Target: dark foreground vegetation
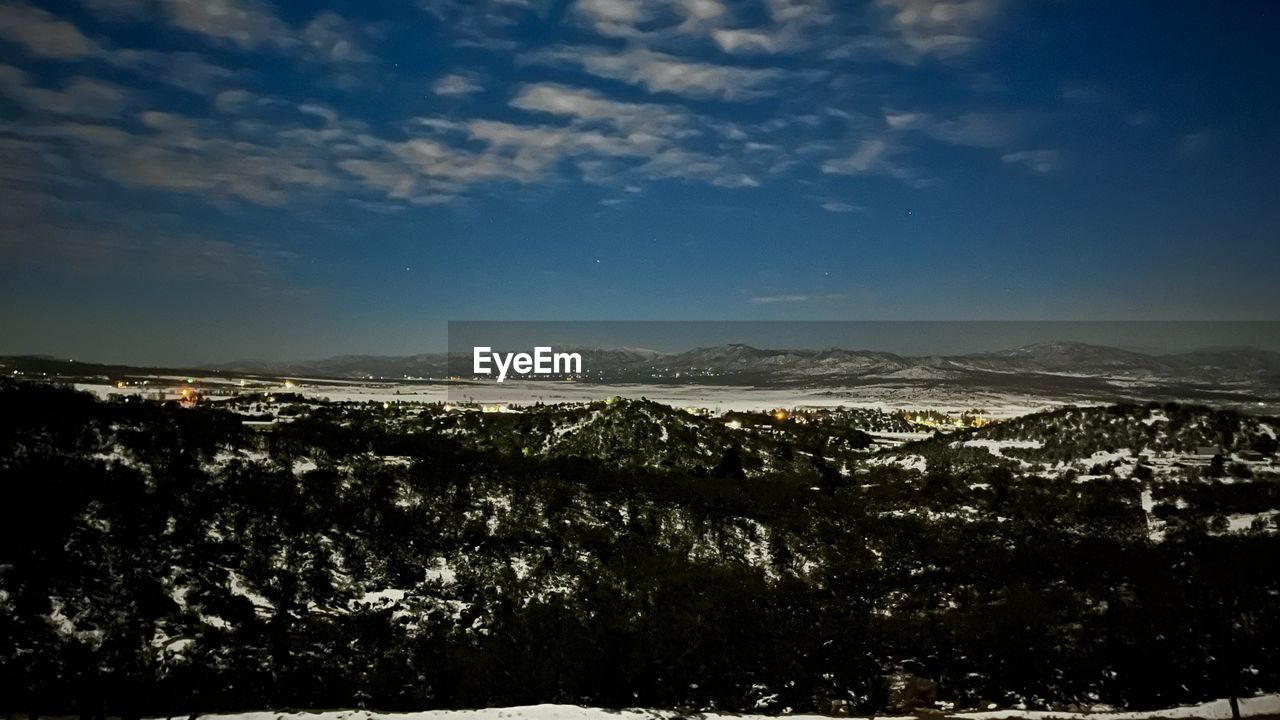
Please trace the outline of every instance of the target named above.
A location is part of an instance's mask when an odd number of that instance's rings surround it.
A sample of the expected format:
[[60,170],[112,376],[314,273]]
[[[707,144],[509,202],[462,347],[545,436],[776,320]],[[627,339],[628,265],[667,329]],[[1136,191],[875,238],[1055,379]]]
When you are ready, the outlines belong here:
[[[1280,536],[1264,529],[1223,532],[1221,512],[1259,512],[1280,506],[1274,474],[1200,476],[1161,538],[1153,538],[1141,498],[1151,473],[1111,474],[1091,480],[1022,470],[939,440],[920,445],[931,469],[923,472],[873,463],[867,437],[852,426],[779,424],[733,436],[716,420],[686,419],[651,403],[624,403],[572,411],[576,452],[545,452],[558,428],[549,408],[520,416],[446,418],[443,411],[315,404],[293,408],[292,422],[252,430],[229,408],[111,402],[42,384],[0,387],[0,499],[5,525],[0,551],[0,712],[154,715],[288,707],[452,708],[549,702],[748,711],[879,712],[892,704],[885,677],[902,672],[936,683],[937,697],[961,707],[1111,705],[1140,709],[1280,689]],[[1200,418],[1218,444],[1266,445],[1256,421],[1179,408]],[[1105,425],[1141,434],[1142,414],[1122,407],[1020,419],[1056,429],[1109,411]]]

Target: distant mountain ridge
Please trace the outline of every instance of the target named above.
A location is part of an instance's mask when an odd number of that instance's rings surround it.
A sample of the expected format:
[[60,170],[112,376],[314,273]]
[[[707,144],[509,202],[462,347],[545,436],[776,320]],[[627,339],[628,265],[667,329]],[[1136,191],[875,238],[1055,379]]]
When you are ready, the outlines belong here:
[[[1280,353],[1249,348],[1216,349],[1157,355],[1086,343],[1059,341],[990,352],[958,355],[905,356],[889,352],[838,348],[812,349],[768,349],[739,343],[702,347],[671,353],[633,348],[570,348],[583,354],[585,374],[609,380],[679,379],[747,377],[784,381],[859,379],[959,379],[976,374],[1050,375],[1220,383],[1280,380]],[[335,378],[423,378],[470,375],[470,356],[428,353],[408,356],[346,355],[314,361],[275,363],[242,361],[212,366],[213,370]]]
[[[910,356],[875,350],[760,348],[740,343],[703,347],[668,354],[641,348],[556,348],[583,354],[583,376],[597,382],[711,383],[757,385],[901,382],[914,383],[943,382],[974,385],[1105,383],[1191,384],[1222,389],[1245,386],[1270,392],[1280,390],[1280,353],[1250,348],[1224,348],[1165,354],[1153,354],[1076,342],[1050,342],[997,351],[956,355]],[[239,361],[181,368],[166,368],[82,362],[34,355],[0,357],[0,368],[7,374],[25,373],[67,377],[112,377],[131,374],[244,375],[341,380],[422,380],[473,376],[471,355],[423,353],[408,356],[344,355],[309,361]]]

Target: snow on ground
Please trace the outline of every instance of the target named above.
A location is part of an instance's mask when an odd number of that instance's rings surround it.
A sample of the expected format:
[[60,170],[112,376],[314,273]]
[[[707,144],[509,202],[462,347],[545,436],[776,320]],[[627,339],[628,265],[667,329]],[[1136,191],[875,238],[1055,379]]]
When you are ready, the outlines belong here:
[[897,456],[889,455],[872,458],[867,464],[878,466],[895,465],[908,470],[915,470],[923,473],[927,471],[927,459],[920,455],[916,454],[911,454],[903,456]]
[[438,582],[444,585],[448,585],[453,584],[456,580],[456,572],[450,565],[447,559],[443,557],[437,557],[433,566],[427,569],[426,574],[426,581],[431,582]]
[[925,432],[921,431],[905,432],[873,431],[867,431],[874,439],[882,439],[899,443],[904,443],[928,439],[934,436],[934,432]]
[[[439,710],[409,713],[385,713],[362,710],[311,712],[274,712],[268,711],[219,715],[201,715],[207,720],[554,720],[674,720],[688,716],[673,711],[636,709],[616,710],[565,705],[543,705],[467,710]],[[1224,699],[1199,704],[1152,711],[1130,712],[1070,712],[1000,709],[932,715],[942,720],[953,718],[967,720],[1000,720],[1006,718],[1025,720],[1160,720],[1223,720],[1232,717],[1228,701]],[[1280,713],[1280,693],[1239,700],[1241,714],[1245,717],[1273,716]],[[713,713],[694,715],[709,720],[761,720],[777,716]],[[877,720],[915,720],[915,715],[900,716],[877,716]],[[812,715],[787,715],[802,720],[824,717]]]
[[1107,451],[1101,450],[1094,452],[1091,456],[1081,459],[1081,462],[1087,465],[1092,464],[1106,465],[1112,462],[1132,462],[1136,459],[1134,451],[1128,448],[1121,448],[1115,451]]
[[402,589],[394,588],[382,589],[384,590],[366,592],[361,598],[352,601],[352,606],[369,605],[375,607],[383,607],[396,605],[403,601],[409,591]]
[[1154,512],[1156,504],[1151,490],[1148,485],[1142,489],[1140,498],[1141,506],[1144,512],[1148,529],[1148,537],[1154,542],[1159,542],[1163,541],[1165,534],[1163,520],[1155,516]]
[[1036,449],[1044,448],[1043,442],[1038,440],[1006,440],[972,439],[957,444],[967,447],[985,448],[989,453],[998,457],[1003,457],[1002,450],[1007,448]]
[[[1073,713],[1067,712],[1000,710],[955,713],[948,716],[970,720],[994,720],[1006,718],[1017,718],[1029,720],[1048,720],[1054,718],[1078,718],[1090,720],[1154,720],[1159,719],[1182,720],[1219,720],[1232,717],[1229,701],[1222,699],[1198,704],[1151,711],[1129,712],[1099,712]],[[1280,712],[1280,693],[1239,699],[1241,715],[1245,717],[1274,716]]]
[[1260,522],[1264,531],[1275,528],[1280,517],[1280,510],[1270,510],[1257,513],[1244,513],[1227,515],[1227,527],[1225,531],[1228,534],[1250,532],[1256,522]]
[[232,593],[248,599],[254,607],[255,613],[262,617],[270,617],[275,608],[270,600],[250,588],[244,578],[232,570],[229,574],[230,588]]
[[[442,382],[430,383],[359,381],[297,381],[293,387],[250,385],[241,388],[222,380],[202,386],[197,377],[195,386],[216,389],[215,398],[240,393],[260,394],[266,389],[299,394],[305,397],[340,402],[405,403],[469,402],[486,404],[585,403],[616,396],[631,399],[647,398],[673,407],[704,409],[718,414],[731,411],[750,412],[802,406],[864,408],[888,411],[922,409],[959,413],[977,408],[994,419],[1010,418],[1059,407],[1066,404],[1090,404],[1079,399],[915,384],[901,381],[849,387],[834,386],[765,388],[750,386],[724,386],[626,383],[604,384],[570,381]],[[156,378],[149,385],[120,388],[108,383],[79,383],[75,387],[104,399],[113,395],[160,396],[174,400],[187,378]]]
[[749,412],[802,406],[864,408],[887,410],[931,409],[941,412],[962,412],[976,408],[995,418],[1015,417],[1068,404],[1069,400],[1024,394],[925,386],[907,383],[888,383],[851,387],[800,387],[764,388],[760,387],[644,384],[601,384],[549,381],[509,381],[502,383],[461,383],[448,386],[449,400],[456,402],[527,404],[535,402],[554,403],[588,402],[614,396],[632,399],[645,398],[675,407],[691,407],[721,413],[732,411]]
[[117,444],[112,447],[111,453],[98,452],[91,455],[92,459],[102,461],[107,464],[118,463],[129,466],[136,466],[136,463],[123,446]]

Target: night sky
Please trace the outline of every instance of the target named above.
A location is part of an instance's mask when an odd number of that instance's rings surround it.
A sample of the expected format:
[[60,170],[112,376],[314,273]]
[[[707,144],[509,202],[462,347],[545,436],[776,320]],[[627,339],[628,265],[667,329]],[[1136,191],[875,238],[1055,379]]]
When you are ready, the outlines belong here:
[[1280,311],[1280,2],[1249,2],[709,0],[444,0],[289,3],[246,0],[64,0],[0,5],[0,353],[42,353],[87,360],[153,363],[309,358],[345,353],[401,354],[443,349],[449,319],[1143,319],[1279,319]]

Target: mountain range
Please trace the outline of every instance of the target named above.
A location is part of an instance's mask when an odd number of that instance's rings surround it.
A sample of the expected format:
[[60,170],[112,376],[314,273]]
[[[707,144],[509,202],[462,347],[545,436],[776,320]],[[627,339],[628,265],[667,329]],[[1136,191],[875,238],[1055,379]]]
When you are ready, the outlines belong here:
[[[1192,385],[1223,390],[1242,387],[1270,391],[1280,389],[1280,353],[1250,348],[1222,348],[1170,354],[1149,354],[1131,350],[1074,342],[1051,342],[991,352],[956,355],[911,356],[873,350],[825,349],[770,349],[735,343],[667,353],[638,348],[555,348],[582,353],[585,379],[601,382],[773,385],[846,385],[889,382],[1001,386],[1018,385],[1053,386],[1064,389],[1110,384]],[[345,355],[310,361],[242,361],[181,368],[158,368],[78,362],[42,356],[0,356],[0,368],[6,372],[68,377],[113,376],[133,374],[245,374],[281,377],[346,380],[357,379],[414,380],[473,376],[469,354],[425,353],[405,356]]]
[[[1247,348],[1208,349],[1182,353],[1154,355],[1124,349],[1073,342],[1052,342],[993,352],[942,356],[908,356],[878,351],[840,349],[765,349],[737,343],[666,353],[634,348],[579,348],[586,376],[611,381],[679,380],[745,380],[774,382],[900,380],[960,380],[978,374],[1036,375],[1217,384],[1246,383],[1280,383],[1280,353]],[[210,368],[226,371],[333,378],[421,378],[470,375],[470,356],[431,353],[406,356],[345,355],[321,360],[289,363],[233,362]]]

